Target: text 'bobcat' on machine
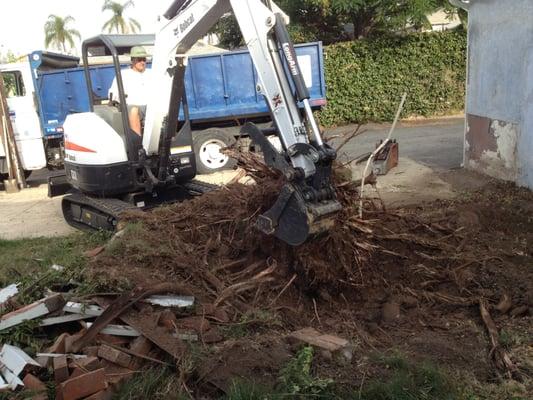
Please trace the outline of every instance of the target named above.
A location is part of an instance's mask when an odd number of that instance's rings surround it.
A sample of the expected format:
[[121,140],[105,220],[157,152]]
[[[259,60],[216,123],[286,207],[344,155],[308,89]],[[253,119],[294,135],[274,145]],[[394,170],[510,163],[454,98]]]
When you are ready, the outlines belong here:
[[[257,90],[265,99],[271,111],[276,133],[284,147],[282,153],[276,150],[258,127],[250,123],[243,126],[242,132],[259,145],[268,164],[282,172],[288,180],[272,208],[259,217],[256,224],[261,231],[271,234],[292,245],[302,244],[308,236],[331,226],[332,217],[340,208],[330,179],[332,162],[336,154],[322,139],[308,102],[309,94],[301,74],[294,49],[286,28],[289,19],[272,1],[248,0],[175,0],[161,19],[161,28],[155,36],[151,35],[101,35],[85,41],[82,49],[92,112],[69,115],[64,123],[66,180],[75,190],[64,197],[62,206],[65,219],[75,227],[114,229],[121,211],[135,207],[145,208],[160,202],[182,200],[212,189],[192,180],[196,172],[184,85],[184,75],[187,59],[184,53],[228,11],[234,13],[258,74]],[[153,83],[149,92],[142,140],[130,130],[118,55],[128,52],[133,45],[153,45],[152,71]],[[113,55],[119,90],[119,105],[99,104],[93,94],[87,59],[88,55]],[[178,115],[181,104],[185,115],[185,122],[178,127]],[[51,194],[59,187],[52,178],[50,185]],[[298,100],[304,104],[304,117],[298,107]]]

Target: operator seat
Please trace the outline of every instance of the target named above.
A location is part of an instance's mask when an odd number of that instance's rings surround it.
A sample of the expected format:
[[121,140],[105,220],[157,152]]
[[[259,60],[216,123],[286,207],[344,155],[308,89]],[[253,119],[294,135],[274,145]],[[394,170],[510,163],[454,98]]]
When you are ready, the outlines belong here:
[[[122,113],[119,108],[109,105],[94,105],[94,113],[100,117],[109,125],[124,139],[125,137],[125,132],[122,117]],[[137,159],[138,150],[142,148],[142,138],[130,129],[129,134],[132,139],[133,144],[136,151],[134,152],[135,156],[133,156]]]

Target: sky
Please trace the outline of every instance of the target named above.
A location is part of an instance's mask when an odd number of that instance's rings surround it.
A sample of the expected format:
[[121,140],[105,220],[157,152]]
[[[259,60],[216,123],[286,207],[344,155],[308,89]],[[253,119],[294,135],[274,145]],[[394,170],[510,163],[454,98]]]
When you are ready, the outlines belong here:
[[[0,54],[5,54],[10,50],[16,55],[22,55],[30,53],[35,50],[44,50],[44,25],[49,15],[54,14],[61,17],[71,16],[76,20],[68,27],[76,29],[80,32],[82,40],[102,33],[102,27],[106,21],[110,19],[112,15],[111,11],[102,12],[101,10],[104,0],[0,0],[1,19],[0,26]],[[157,17],[165,12],[173,0],[134,0],[134,7],[128,8],[125,15],[135,19],[141,24],[141,33],[155,33],[157,24]],[[76,39],[77,55],[79,55],[81,42]],[[122,3],[127,0],[115,0]]]

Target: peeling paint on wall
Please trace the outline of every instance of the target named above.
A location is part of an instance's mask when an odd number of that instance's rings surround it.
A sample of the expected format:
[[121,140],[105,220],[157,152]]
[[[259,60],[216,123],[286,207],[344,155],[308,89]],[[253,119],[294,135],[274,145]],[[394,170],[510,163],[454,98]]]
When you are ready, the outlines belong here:
[[493,120],[485,117],[481,117],[473,115],[468,115],[467,120],[467,128],[465,144],[466,162],[467,167],[500,179],[515,181],[518,177],[517,150],[517,145],[519,137],[519,125],[503,121]]
[[491,0],[481,0],[469,2],[467,101],[467,125],[465,135],[465,166],[498,178],[510,180],[533,189],[533,24],[533,0],[515,0],[511,1]]

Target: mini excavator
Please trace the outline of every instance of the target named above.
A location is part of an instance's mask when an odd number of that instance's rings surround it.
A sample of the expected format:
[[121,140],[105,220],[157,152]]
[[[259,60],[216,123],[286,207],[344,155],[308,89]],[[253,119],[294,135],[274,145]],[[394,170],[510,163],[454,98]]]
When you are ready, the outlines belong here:
[[[212,190],[212,186],[194,180],[196,170],[184,83],[184,75],[187,62],[186,51],[226,13],[233,11],[258,74],[257,92],[263,96],[270,109],[273,125],[268,133],[250,122],[241,127],[241,134],[249,137],[261,149],[266,163],[282,173],[286,181],[272,207],[257,218],[255,224],[264,234],[273,235],[291,245],[300,245],[310,236],[331,228],[335,214],[341,209],[331,179],[331,169],[336,153],[322,138],[309,103],[309,93],[302,76],[294,48],[287,31],[288,17],[272,0],[175,0],[160,19],[160,30],[154,35],[102,35],[83,41],[82,50],[91,112],[69,114],[64,125],[65,155],[65,181],[63,185],[49,180],[49,195],[66,194],[62,201],[63,214],[68,224],[81,229],[115,229],[121,213],[129,209],[148,208],[165,202],[182,201]],[[130,129],[119,56],[137,45],[146,46],[153,45],[152,62],[153,83],[149,91],[142,138]],[[93,91],[88,64],[88,54],[112,55],[119,90],[117,103],[98,101]],[[283,151],[278,151],[266,137],[272,132],[279,136]],[[185,117],[185,122],[177,122],[181,106]]]

